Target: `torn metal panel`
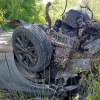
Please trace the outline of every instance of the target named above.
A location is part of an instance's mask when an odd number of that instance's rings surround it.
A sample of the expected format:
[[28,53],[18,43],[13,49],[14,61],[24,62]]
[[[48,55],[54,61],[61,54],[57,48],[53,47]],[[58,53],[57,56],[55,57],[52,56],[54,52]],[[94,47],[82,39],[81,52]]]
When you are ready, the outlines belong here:
[[96,39],[98,40],[95,40],[88,44],[84,46],[84,49],[87,51],[84,52],[87,57],[90,57],[96,53],[100,51],[100,39]]
[[64,73],[63,70],[59,70],[56,75],[55,80],[59,80],[59,79],[63,78],[65,84],[66,83],[67,85],[67,80],[71,78],[79,76],[77,75],[79,74],[74,74],[69,71],[70,72]]
[[89,65],[90,59],[86,58],[87,59],[74,59],[70,60],[70,64],[69,62],[68,67],[72,69],[72,70],[76,69],[80,68],[79,69],[83,71],[87,71],[89,69]]
[[3,53],[0,53],[0,88],[5,89],[11,90],[11,87],[9,86],[12,81],[10,73],[7,62],[6,61],[6,56],[5,55],[7,54]]
[[64,89],[67,91],[70,91],[75,89],[79,87],[79,85],[74,85],[70,86],[66,86]]
[[70,78],[77,77],[78,75],[78,74],[66,73],[68,74],[63,74],[62,76],[64,80],[65,83],[67,83],[67,80]]

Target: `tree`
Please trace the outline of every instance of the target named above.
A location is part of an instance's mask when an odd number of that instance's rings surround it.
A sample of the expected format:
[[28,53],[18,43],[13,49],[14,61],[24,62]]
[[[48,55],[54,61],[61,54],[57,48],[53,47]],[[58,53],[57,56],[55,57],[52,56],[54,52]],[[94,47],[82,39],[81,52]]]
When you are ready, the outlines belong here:
[[[0,9],[4,10],[7,12],[3,13],[5,19],[6,18],[8,20],[13,20],[18,19],[23,20],[27,22],[37,22],[37,23],[41,22],[39,15],[40,10],[41,12],[42,6],[39,7],[39,5],[36,5],[36,0],[0,0]],[[9,25],[4,25],[7,26]],[[11,25],[10,26],[11,28]]]
[[2,10],[6,9],[6,13],[4,15],[7,20],[20,19],[27,21],[31,20],[32,16],[36,13],[35,4],[35,0],[4,0],[2,3],[2,0],[0,0],[0,8],[4,9]]

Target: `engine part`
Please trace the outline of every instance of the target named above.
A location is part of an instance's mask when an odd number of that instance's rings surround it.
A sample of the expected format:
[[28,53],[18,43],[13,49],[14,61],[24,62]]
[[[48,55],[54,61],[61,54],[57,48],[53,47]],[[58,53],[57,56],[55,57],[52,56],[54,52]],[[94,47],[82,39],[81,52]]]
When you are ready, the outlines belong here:
[[73,27],[68,26],[65,24],[63,24],[62,27],[62,33],[71,37],[77,36],[77,29],[71,28]]
[[50,30],[52,31],[48,33],[48,36],[52,45],[54,52],[53,57],[54,55],[54,62],[58,64],[60,63],[65,59],[69,58],[69,57],[73,51],[74,52],[76,50],[79,44],[78,38],[76,37],[72,37],[65,35],[61,33],[58,34],[57,32]]
[[78,10],[81,14],[82,16],[83,14],[83,21],[85,21],[89,20],[89,15],[86,13],[88,12],[86,12],[81,9],[77,9],[77,12]]
[[87,20],[85,23],[83,28],[79,30],[82,30],[82,32],[79,31],[80,34],[81,32],[81,36],[79,49],[82,49],[83,46],[93,41],[94,41],[94,40],[99,38],[100,28],[100,23],[95,20]]
[[66,18],[63,19],[63,23],[64,23],[69,26],[73,28],[77,28],[77,21],[76,23],[77,18],[82,14],[78,11],[76,10],[69,10],[69,11]]
[[100,22],[97,22],[97,21],[93,19],[91,20],[86,21],[86,24],[87,28],[94,30],[98,32],[100,32]]
[[62,17],[64,17],[62,23],[61,29],[63,34],[65,34],[71,36],[71,37],[78,36],[78,31],[81,27],[82,29],[85,23],[83,22],[89,20],[89,18],[88,14],[84,11],[79,9],[80,10],[70,10],[68,13],[67,11],[65,16]]
[[53,27],[53,29],[57,32],[58,32],[60,27],[61,27],[62,21],[59,19],[57,19]]

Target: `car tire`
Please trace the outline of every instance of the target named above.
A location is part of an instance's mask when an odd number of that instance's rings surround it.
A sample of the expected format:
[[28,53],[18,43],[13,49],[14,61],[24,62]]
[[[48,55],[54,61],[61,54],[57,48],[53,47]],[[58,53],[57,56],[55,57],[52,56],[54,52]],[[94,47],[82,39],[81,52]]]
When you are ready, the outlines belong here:
[[21,65],[21,68],[25,68],[24,69],[29,71],[32,72],[39,72],[45,68],[49,65],[51,60],[52,50],[51,44],[46,34],[42,29],[35,25],[31,24],[27,24],[23,26],[20,26],[14,30],[12,38],[12,44],[14,53],[18,61]]

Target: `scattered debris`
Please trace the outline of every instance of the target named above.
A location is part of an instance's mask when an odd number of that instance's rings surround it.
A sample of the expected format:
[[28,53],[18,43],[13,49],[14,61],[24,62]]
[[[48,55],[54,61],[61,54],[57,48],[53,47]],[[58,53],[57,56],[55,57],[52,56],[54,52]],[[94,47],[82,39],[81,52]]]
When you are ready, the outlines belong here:
[[70,63],[68,65],[69,68],[73,68],[75,70],[76,69],[80,69],[82,71],[88,71],[89,70],[89,66],[90,62],[89,64],[90,60],[89,58],[84,59],[80,58],[82,59],[74,59],[70,60]]
[[[54,97],[55,95],[55,99],[51,99],[54,100],[63,94],[64,98],[68,96],[70,94],[72,97],[74,90],[78,90],[79,86],[81,88],[79,81],[82,78],[87,78],[81,73],[88,71],[89,69],[90,62],[94,55],[97,54],[97,56],[100,49],[100,35],[99,37],[100,29],[100,23],[93,19],[89,19],[89,17],[87,13],[81,9],[82,10],[76,10],[72,9],[65,13],[65,16],[63,13],[63,17],[61,21],[61,19],[57,19],[53,27],[51,27],[51,21],[48,11],[49,13],[49,8],[51,5],[50,1],[46,6],[46,20],[48,23],[48,29],[39,24],[33,23],[24,22],[20,20],[9,21],[5,23],[21,25],[23,26],[17,28],[14,32],[12,38],[13,42],[12,42],[16,65],[20,74],[21,75],[26,79],[25,82],[29,80],[30,84],[33,83],[33,89],[35,90],[39,88],[40,90],[40,94],[41,96],[47,94],[46,96],[49,96]],[[43,95],[42,91],[45,85],[45,89],[46,89],[44,94]],[[79,53],[79,54],[75,59],[75,53]],[[49,93],[51,89],[52,90],[51,94],[46,92],[48,90]],[[89,9],[93,17],[93,14],[89,8],[90,7],[86,7]],[[39,77],[33,77],[33,75],[37,75]],[[19,81],[23,83],[22,79]],[[36,85],[37,84],[37,88],[34,88]],[[42,97],[38,99],[42,100]],[[83,100],[83,96],[80,100],[82,99]],[[81,8],[85,8],[83,7],[81,6]],[[11,71],[12,75],[13,71]],[[43,83],[44,81],[44,85],[43,87]],[[61,99],[59,100],[63,100],[65,99]],[[67,2],[66,5],[67,7]]]
[[87,57],[91,57],[100,51],[100,39],[96,39],[98,40],[95,40],[84,46],[84,49],[87,51],[84,52]]

